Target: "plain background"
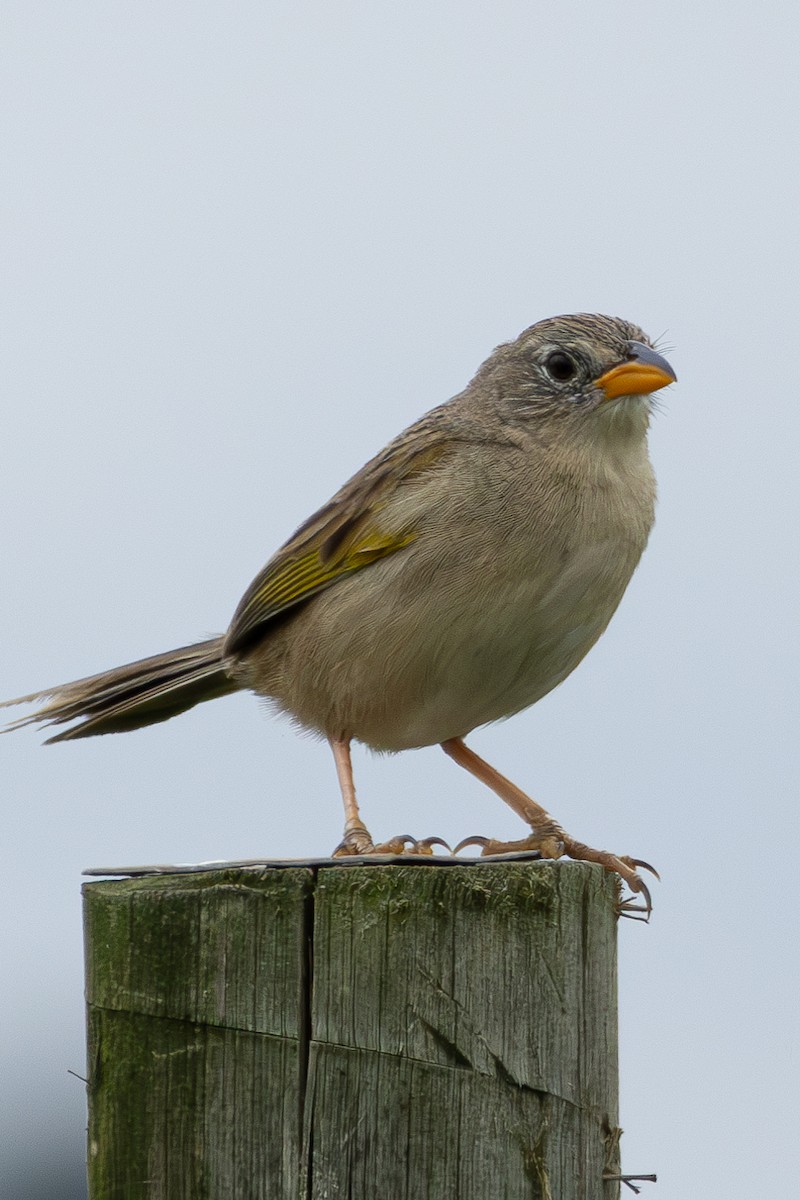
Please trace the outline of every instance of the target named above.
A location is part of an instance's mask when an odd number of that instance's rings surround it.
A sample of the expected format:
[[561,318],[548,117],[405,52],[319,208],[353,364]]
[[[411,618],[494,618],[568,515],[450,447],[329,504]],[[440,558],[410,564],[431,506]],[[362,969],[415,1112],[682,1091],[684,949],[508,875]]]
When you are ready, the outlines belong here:
[[[659,1174],[659,1200],[787,1197],[796,1191],[798,509],[798,10],[796,4],[470,1],[153,3],[11,1],[4,5],[2,55],[2,432],[0,436],[2,695],[15,696],[222,630],[244,588],[278,543],[395,432],[462,387],[493,346],[545,315],[586,309],[624,316],[663,340],[680,380],[663,398],[651,437],[661,496],[656,533],[611,629],[573,677],[530,712],[473,736],[473,746],[544,802],[577,837],[652,860],[664,874],[650,928],[624,921],[620,930],[623,1167]],[[18,1200],[75,1200],[83,1194],[84,1093],[83,1030],[80,870],[90,865],[326,854],[339,839],[340,811],[329,752],[242,694],[141,733],[43,749],[34,730],[1,739],[3,862],[0,1193]],[[360,794],[375,833],[518,836],[521,830],[503,806],[431,748],[392,759],[355,755]]]

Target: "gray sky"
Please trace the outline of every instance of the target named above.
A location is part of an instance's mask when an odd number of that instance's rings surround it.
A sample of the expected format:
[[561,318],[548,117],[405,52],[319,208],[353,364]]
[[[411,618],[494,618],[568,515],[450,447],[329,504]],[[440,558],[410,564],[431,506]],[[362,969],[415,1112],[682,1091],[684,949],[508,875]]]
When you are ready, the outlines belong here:
[[[664,397],[651,439],[661,493],[657,530],[612,627],[575,675],[533,710],[473,736],[472,745],[550,808],[576,837],[651,860],[663,871],[651,928],[624,921],[620,930],[623,1165],[630,1172],[659,1172],[658,1200],[789,1196],[796,1190],[797,890],[797,405],[799,113],[797,4],[568,2],[244,3],[12,3],[4,5],[0,115],[4,177],[2,301],[3,423],[0,457],[3,656],[0,695],[11,696],[187,642],[225,627],[245,586],[277,545],[363,461],[422,411],[459,390],[492,347],[543,316],[584,309],[624,316],[664,340],[681,382]],[[35,731],[3,738],[5,899],[0,941],[0,1172],[17,1200],[80,1196],[84,1131],[83,1048],[80,869],[97,864],[327,854],[341,835],[336,780],[327,750],[238,695],[141,733],[41,750]],[[364,812],[376,832],[521,835],[513,815],[432,748],[391,759],[355,754]]]

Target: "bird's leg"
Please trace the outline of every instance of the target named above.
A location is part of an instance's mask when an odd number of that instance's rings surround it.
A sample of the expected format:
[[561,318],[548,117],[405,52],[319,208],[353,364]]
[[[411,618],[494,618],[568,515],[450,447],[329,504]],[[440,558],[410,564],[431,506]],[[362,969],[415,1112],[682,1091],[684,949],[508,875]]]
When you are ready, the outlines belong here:
[[445,753],[488,787],[513,809],[515,813],[535,831],[539,844],[535,846],[528,845],[530,839],[523,839],[525,846],[521,843],[502,843],[508,848],[504,851],[484,849],[484,853],[495,853],[508,852],[512,849],[534,848],[539,850],[543,857],[552,859],[560,857],[565,853],[564,844],[567,834],[545,809],[473,751],[459,737],[440,744]]
[[375,850],[372,838],[361,817],[354,784],[350,746],[350,739],[341,740],[332,738],[328,740],[333,753],[342,799],[345,817],[344,834],[341,842],[333,855],[366,854]]
[[330,738],[329,742],[335,761],[345,815],[344,835],[341,842],[334,851],[334,856],[402,854],[413,854],[432,855],[432,846],[439,844],[450,852],[450,848],[442,839],[435,837],[418,840],[408,834],[398,836],[385,843],[375,845],[370,834],[361,817],[354,784],[350,746],[350,739],[338,739]]
[[648,889],[636,870],[636,866],[643,866],[657,874],[649,865],[638,860],[591,848],[568,835],[546,810],[474,752],[459,737],[441,743],[446,754],[487,786],[516,812],[534,831],[531,837],[512,842],[502,842],[485,838],[471,838],[461,842],[456,851],[468,844],[481,844],[483,856],[529,850],[538,850],[544,858],[554,859],[564,855],[580,861],[596,862],[609,871],[618,873],[633,891],[642,893],[649,912],[650,900]]

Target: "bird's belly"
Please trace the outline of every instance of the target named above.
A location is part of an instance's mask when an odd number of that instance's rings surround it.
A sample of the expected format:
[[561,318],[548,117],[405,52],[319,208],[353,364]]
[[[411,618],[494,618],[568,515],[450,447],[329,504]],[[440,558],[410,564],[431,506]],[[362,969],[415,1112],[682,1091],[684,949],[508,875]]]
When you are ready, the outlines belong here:
[[623,554],[621,546],[595,542],[544,568],[540,561],[527,578],[486,577],[476,586],[473,575],[461,585],[451,571],[441,589],[429,578],[425,588],[393,586],[391,560],[383,573],[371,567],[376,586],[367,590],[357,576],[320,595],[281,633],[268,640],[243,681],[273,699],[303,725],[335,737],[352,737],[376,749],[394,751],[441,742],[510,715],[536,702],[569,675],[602,633],[619,602],[639,554]]
[[[429,744],[468,734],[473,728],[506,718],[532,705],[563,681],[576,667],[607,626],[624,589],[608,589],[593,579],[570,595],[562,588],[544,596],[537,590],[519,587],[505,597],[505,605],[492,609],[488,621],[485,608],[472,612],[473,620],[459,625],[460,637],[449,639],[446,648],[429,642],[427,661],[438,665],[435,671],[420,669],[417,677],[427,682],[417,690],[415,703],[394,707],[391,735],[393,742],[385,748],[396,749]],[[373,744],[371,738],[355,735]]]

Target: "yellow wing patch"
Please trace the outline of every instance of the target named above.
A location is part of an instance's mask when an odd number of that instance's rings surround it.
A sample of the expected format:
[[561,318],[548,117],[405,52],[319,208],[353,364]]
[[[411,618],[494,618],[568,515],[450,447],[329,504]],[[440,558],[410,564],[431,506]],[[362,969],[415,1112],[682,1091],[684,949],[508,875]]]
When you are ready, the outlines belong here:
[[315,549],[296,560],[285,562],[265,579],[249,596],[248,608],[239,612],[240,619],[249,611],[260,622],[279,612],[295,605],[344,576],[353,572],[404,547],[414,539],[411,534],[405,536],[376,541],[374,537],[367,540],[363,546],[356,544],[350,547],[342,557],[332,562],[325,562],[319,549]]
[[416,445],[412,439],[394,445],[364,468],[331,501],[305,523],[263,569],[242,598],[225,640],[224,653],[237,653],[259,636],[262,628],[279,615],[298,606],[344,577],[402,549],[414,540],[415,534],[409,530],[381,530],[380,511],[387,506],[396,487],[412,478],[417,478],[439,461],[448,448],[446,443]]

